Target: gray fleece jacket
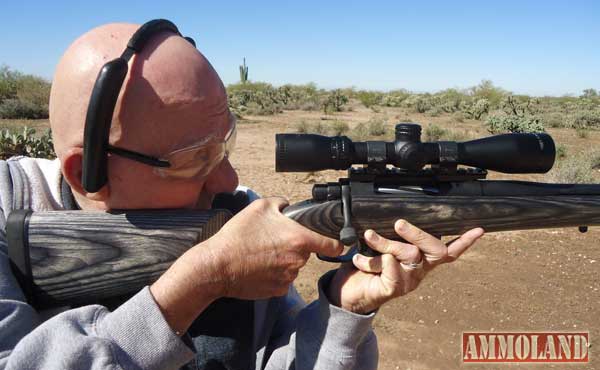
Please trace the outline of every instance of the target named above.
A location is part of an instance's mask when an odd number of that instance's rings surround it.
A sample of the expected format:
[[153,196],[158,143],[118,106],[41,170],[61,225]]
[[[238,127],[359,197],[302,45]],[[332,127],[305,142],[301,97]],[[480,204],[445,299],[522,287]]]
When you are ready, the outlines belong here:
[[[14,209],[29,209],[39,211],[64,209],[65,203],[61,196],[60,186],[62,178],[59,161],[16,157],[6,161],[0,161],[0,369],[178,369],[194,358],[196,352],[170,329],[147,286],[112,312],[100,305],[91,305],[59,312],[38,312],[26,303],[24,296],[12,274],[7,255],[5,224],[7,215]],[[256,301],[254,305],[254,332],[253,343],[256,354],[255,369],[376,369],[378,357],[376,338],[370,326],[374,315],[358,315],[329,304],[323,291],[331,277],[331,272],[319,280],[319,299],[307,306],[292,286],[285,297]]]

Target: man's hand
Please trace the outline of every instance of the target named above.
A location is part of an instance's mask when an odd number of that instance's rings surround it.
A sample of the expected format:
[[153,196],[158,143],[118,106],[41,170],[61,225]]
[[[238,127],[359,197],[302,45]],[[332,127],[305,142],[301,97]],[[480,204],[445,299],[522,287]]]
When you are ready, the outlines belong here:
[[150,288],[153,295],[169,324],[176,332],[184,333],[195,318],[213,301],[223,296],[247,299],[260,299],[287,294],[290,285],[297,276],[300,268],[304,266],[312,252],[333,257],[339,255],[344,249],[339,241],[325,237],[305,228],[282,214],[280,210],[289,204],[280,198],[257,199],[234,217],[213,237],[189,250],[176,261]]
[[354,256],[353,263],[357,270],[349,264],[342,266],[333,279],[330,285],[328,294],[332,303],[353,312],[365,314],[379,308],[382,304],[396,297],[404,295],[415,289],[427,273],[440,264],[454,261],[483,235],[484,231],[480,228],[472,229],[446,245],[438,239],[403,220],[399,220],[393,225],[398,235],[409,243],[404,243],[383,238],[370,229],[365,232],[365,240],[370,247],[383,254],[376,257],[366,257],[359,254]]
[[220,278],[224,286],[224,296],[248,299],[257,299],[285,295],[298,274],[299,269],[305,265],[312,252],[337,257],[344,249],[339,241],[315,233],[283,215],[280,210],[289,204],[281,197],[256,200],[230,221],[212,238],[212,242],[218,244],[214,252],[220,256],[222,269]]

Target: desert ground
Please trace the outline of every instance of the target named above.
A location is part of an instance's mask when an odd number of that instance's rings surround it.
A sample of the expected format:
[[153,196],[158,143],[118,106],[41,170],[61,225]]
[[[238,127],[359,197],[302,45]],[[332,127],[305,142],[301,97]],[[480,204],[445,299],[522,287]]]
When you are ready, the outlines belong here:
[[[465,367],[470,369],[525,368],[539,369],[546,368],[591,369],[600,368],[595,342],[600,332],[600,227],[590,227],[588,233],[582,234],[576,228],[494,233],[486,234],[482,240],[453,264],[441,266],[429,274],[417,290],[382,307],[376,316],[374,324],[380,347],[380,369],[451,369]],[[375,116],[384,118],[391,129],[395,122],[412,120],[425,126],[435,124],[471,138],[487,136],[486,128],[478,121],[455,122],[451,116],[432,117],[407,112],[399,108],[383,108],[376,113],[362,106],[355,106],[349,111],[326,115],[320,112],[288,111],[271,116],[247,116],[239,122],[238,142],[231,160],[239,175],[241,184],[249,186],[263,196],[283,196],[294,202],[309,198],[312,185],[316,182],[335,181],[346,173],[331,171],[308,174],[275,172],[275,133],[296,132],[301,121],[319,122],[326,127],[339,120],[348,123],[350,128]],[[463,365],[461,359],[461,333],[465,331],[588,331],[590,336],[590,364],[561,366],[521,364],[509,365],[503,364]],[[584,139],[572,129],[548,129],[556,142],[564,146],[569,156],[600,145],[600,132],[589,131]],[[308,302],[316,297],[316,284],[320,275],[337,266],[312,257],[297,279],[296,287]],[[516,178],[535,181],[550,181],[546,175],[527,175],[515,176],[493,173],[490,178]],[[36,122],[38,129],[46,125]],[[12,122],[19,125],[27,122]]]

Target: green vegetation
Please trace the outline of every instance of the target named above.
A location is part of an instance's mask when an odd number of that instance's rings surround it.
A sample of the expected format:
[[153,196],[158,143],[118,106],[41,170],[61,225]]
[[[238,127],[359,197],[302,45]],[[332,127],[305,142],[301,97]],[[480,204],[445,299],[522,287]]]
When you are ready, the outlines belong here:
[[350,129],[349,125],[345,122],[341,121],[336,121],[332,123],[331,128],[332,135],[337,136],[341,136],[346,134]]
[[382,136],[386,134],[386,123],[384,119],[375,117],[370,119],[367,123],[368,130],[368,134],[372,136]]
[[14,132],[8,129],[0,130],[0,159],[6,159],[11,157],[20,155],[39,158],[47,158],[52,159],[56,157],[53,147],[53,143],[50,131],[40,137],[35,136],[36,130],[26,127],[25,126],[21,132]]
[[590,151],[562,160],[556,164],[549,174],[550,181],[560,183],[597,183],[599,179],[599,171],[597,170],[600,166],[600,152],[596,151]]
[[349,97],[345,94],[340,89],[336,89],[325,95],[322,101],[322,108],[325,114],[329,114],[333,112],[338,112],[342,111],[342,107],[349,101]]
[[5,65],[0,68],[0,118],[11,119],[21,119],[19,118],[33,119],[48,118],[48,105],[50,90],[50,83],[43,79],[36,76],[23,74],[17,71],[12,70]]
[[240,83],[244,84],[248,82],[248,66],[246,65],[245,58],[243,58],[243,65],[241,65],[239,66],[240,78]]

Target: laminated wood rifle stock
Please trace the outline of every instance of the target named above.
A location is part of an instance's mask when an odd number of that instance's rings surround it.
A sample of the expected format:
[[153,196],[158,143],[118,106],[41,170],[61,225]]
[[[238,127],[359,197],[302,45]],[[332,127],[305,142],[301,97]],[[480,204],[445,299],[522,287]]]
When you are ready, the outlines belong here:
[[97,303],[105,299],[132,294],[152,283],[185,251],[216,233],[232,215],[227,209],[204,211],[174,210],[108,212],[67,211],[33,212],[24,210],[11,212],[7,224],[9,255],[15,275],[27,297],[29,302],[37,308],[65,305],[79,305]]

